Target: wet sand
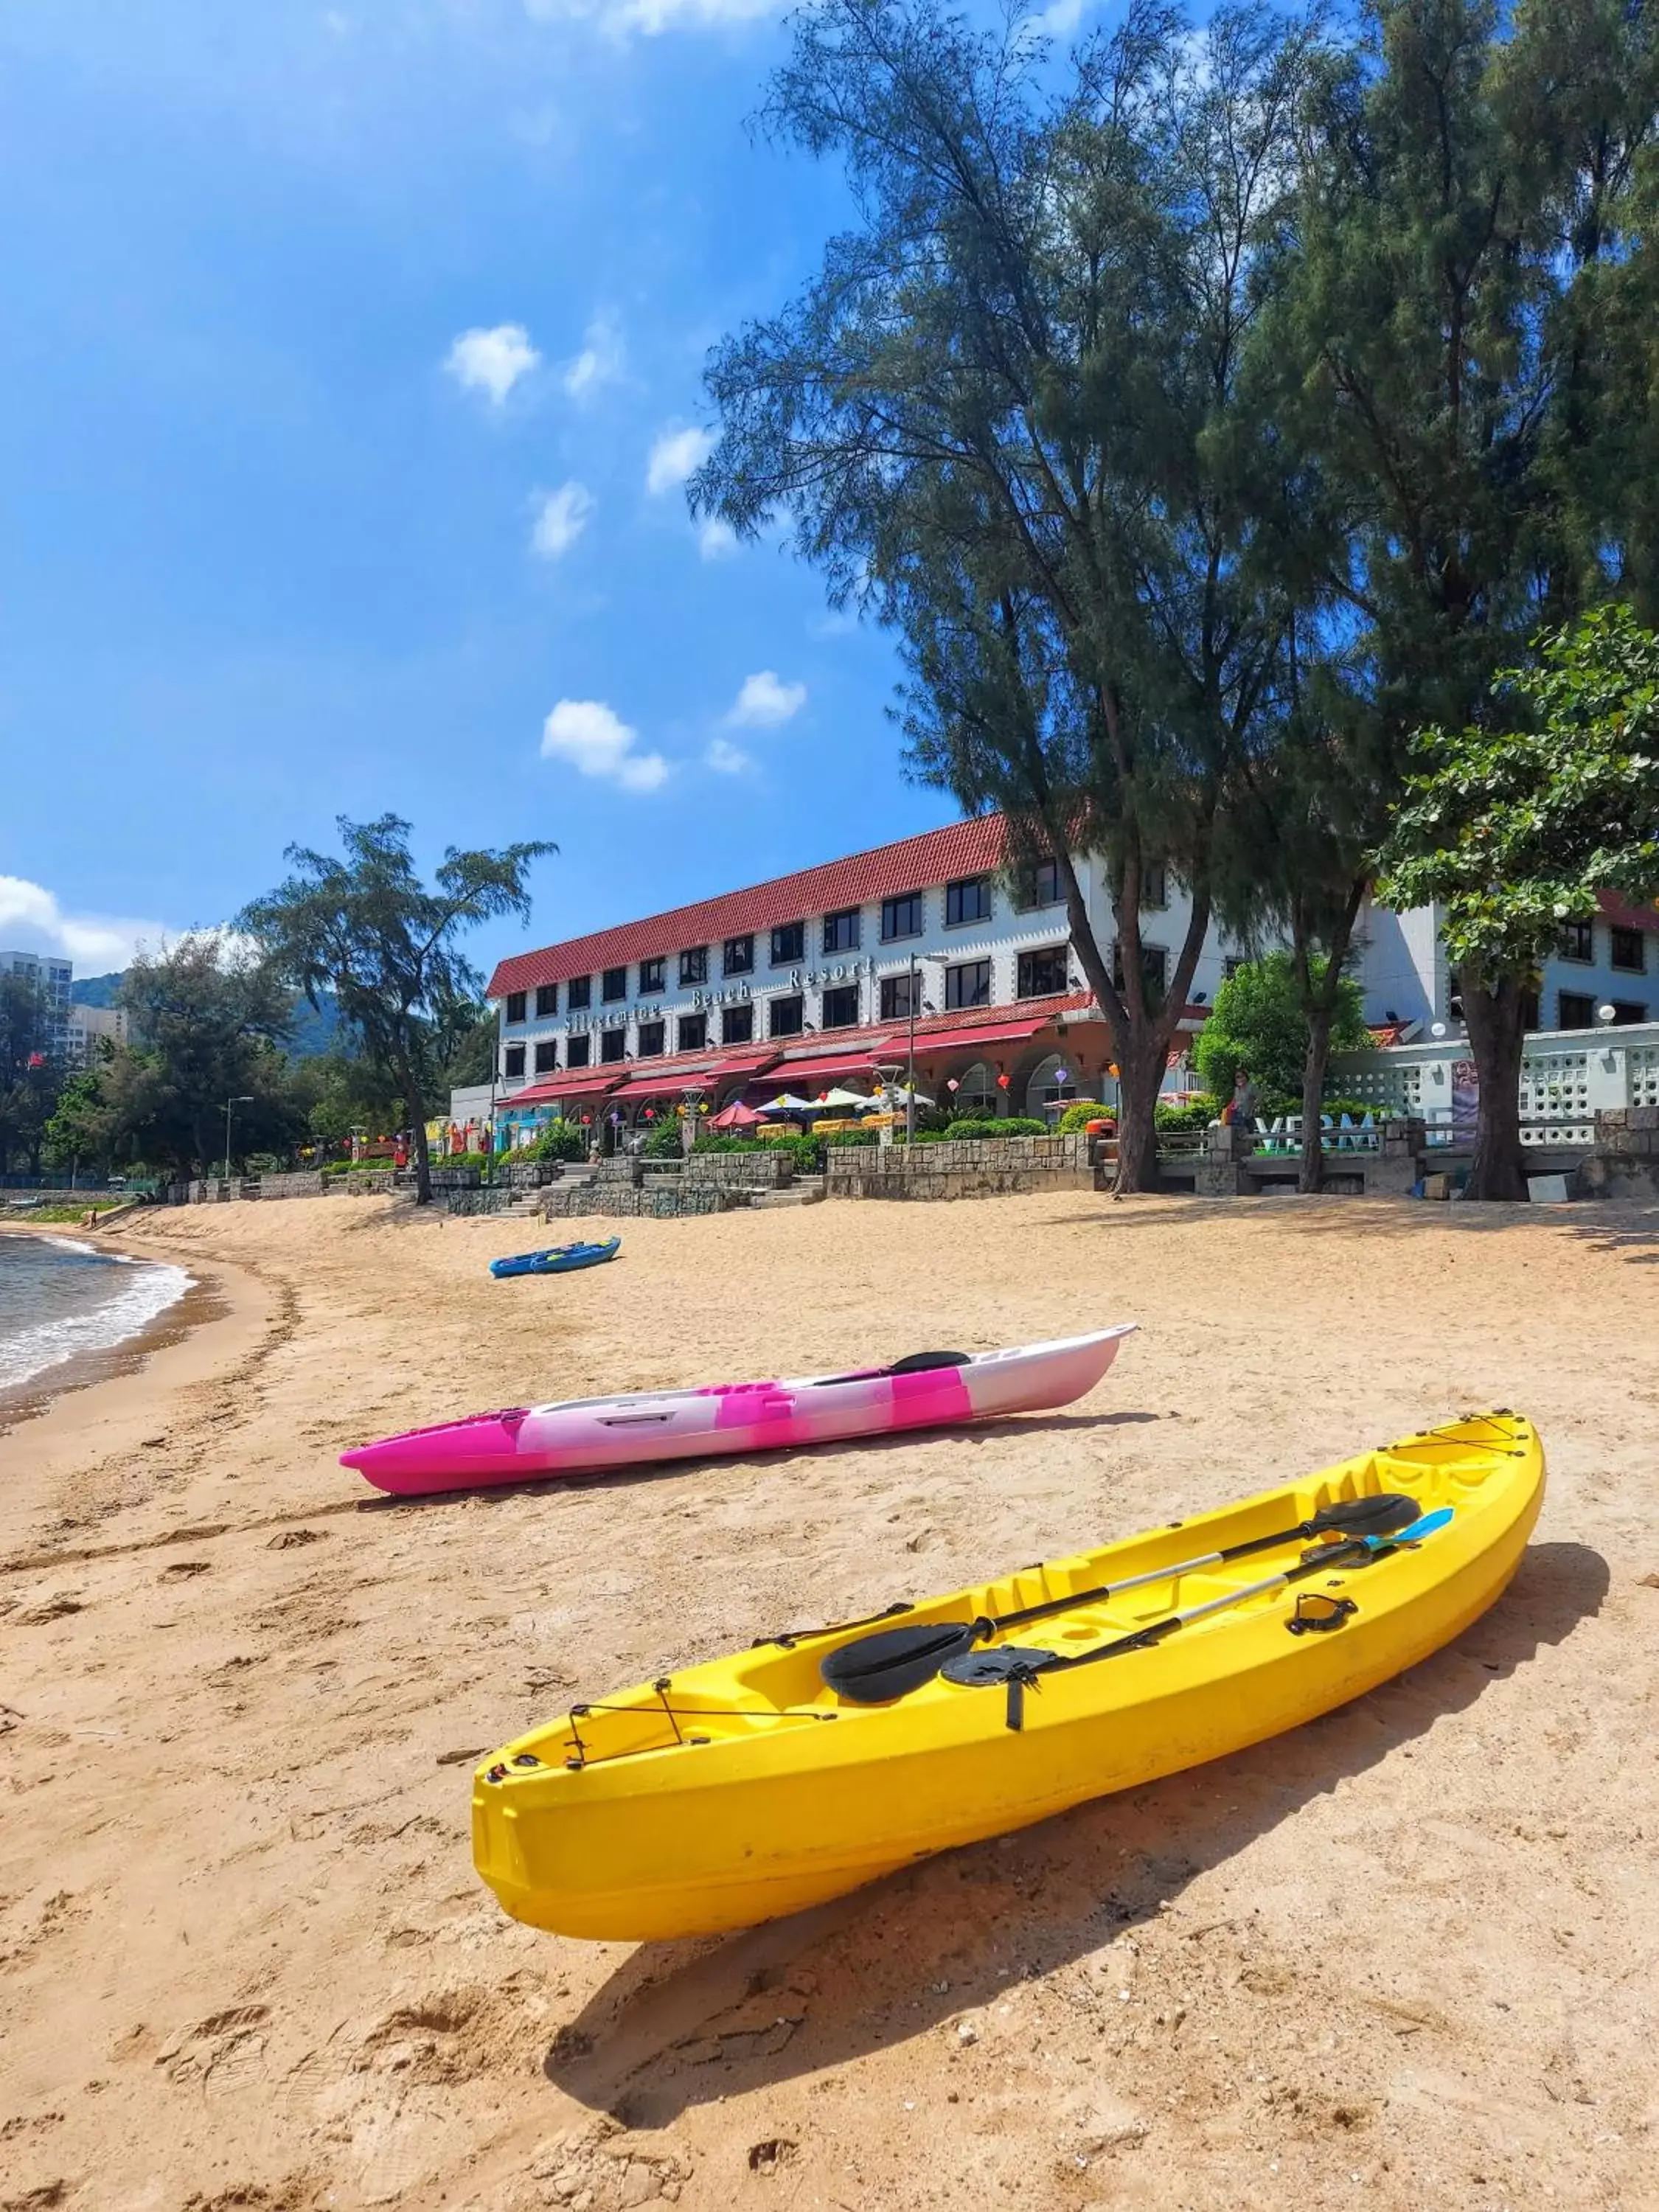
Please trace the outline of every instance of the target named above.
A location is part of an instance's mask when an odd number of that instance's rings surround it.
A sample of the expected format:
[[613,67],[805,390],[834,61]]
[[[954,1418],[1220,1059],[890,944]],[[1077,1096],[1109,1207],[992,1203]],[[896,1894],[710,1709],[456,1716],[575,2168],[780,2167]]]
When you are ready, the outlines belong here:
[[[620,1260],[577,1277],[492,1282],[486,1259],[538,1241],[534,1224],[451,1222],[366,1198],[236,1206],[122,1222],[119,1249],[182,1260],[204,1285],[200,1325],[0,1439],[0,2206],[148,2212],[532,2206],[1028,2207],[1656,2206],[1651,2008],[1659,1950],[1655,1696],[1659,1666],[1659,1212],[1103,1200],[1071,1194],[931,1206],[846,1205],[625,1225]],[[712,1944],[582,1946],[515,1928],[472,1875],[466,1830],[471,1759],[559,1707],[802,1620],[865,1611],[1219,1502],[1463,1409],[1502,1403],[1534,1415],[1551,1459],[1544,1516],[1510,1593],[1454,1648],[1340,1713],[1250,1753],[926,1866],[809,1916]],[[386,1429],[546,1395],[845,1367],[929,1345],[974,1350],[1128,1317],[1144,1325],[1098,1391],[1068,1413],[967,1432],[690,1467],[653,1480],[378,1506],[334,1453]]]

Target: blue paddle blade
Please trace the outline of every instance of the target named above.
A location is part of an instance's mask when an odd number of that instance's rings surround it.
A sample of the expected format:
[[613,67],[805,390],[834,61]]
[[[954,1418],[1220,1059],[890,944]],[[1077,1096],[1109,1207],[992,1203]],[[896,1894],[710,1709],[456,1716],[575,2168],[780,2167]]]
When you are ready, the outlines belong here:
[[1400,1545],[1416,1541],[1437,1531],[1454,1519],[1454,1508],[1443,1507],[1429,1513],[1394,1534],[1361,1539],[1373,1553]]

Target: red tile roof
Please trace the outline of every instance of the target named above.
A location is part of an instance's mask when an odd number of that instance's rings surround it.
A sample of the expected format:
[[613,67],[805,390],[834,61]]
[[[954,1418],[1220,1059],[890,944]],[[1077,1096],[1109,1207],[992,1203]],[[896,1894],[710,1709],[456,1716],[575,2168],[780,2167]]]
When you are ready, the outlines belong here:
[[1605,918],[1616,926],[1650,932],[1659,932],[1659,902],[1640,906],[1631,904],[1615,893],[1604,891],[1597,895],[1600,911]]
[[490,976],[487,995],[492,999],[701,945],[933,886],[999,867],[1005,854],[1005,823],[1000,814],[969,819],[651,917],[502,960]]

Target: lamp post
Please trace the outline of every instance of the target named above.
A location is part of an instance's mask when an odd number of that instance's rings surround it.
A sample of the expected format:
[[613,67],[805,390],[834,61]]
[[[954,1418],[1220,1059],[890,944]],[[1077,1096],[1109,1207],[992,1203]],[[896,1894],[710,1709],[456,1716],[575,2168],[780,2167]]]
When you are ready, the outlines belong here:
[[230,1175],[231,1123],[234,1106],[238,1103],[254,1103],[253,1094],[244,1094],[227,1100],[225,1107],[226,1131],[224,1175],[223,1178],[228,1183]]

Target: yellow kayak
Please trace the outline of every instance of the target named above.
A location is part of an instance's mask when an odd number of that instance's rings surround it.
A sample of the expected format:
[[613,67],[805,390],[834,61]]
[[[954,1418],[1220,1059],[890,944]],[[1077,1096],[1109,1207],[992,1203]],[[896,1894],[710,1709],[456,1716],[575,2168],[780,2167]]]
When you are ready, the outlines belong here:
[[947,1848],[998,1834],[1269,1738],[1358,1696],[1449,1643],[1492,1603],[1515,1572],[1542,1501],[1544,1455],[1531,1423],[1505,1411],[1456,1420],[1227,1508],[861,1623],[795,1634],[583,1706],[511,1743],[477,1769],[473,1797],[474,1862],[507,1911],[526,1923],[575,1937],[631,1940],[716,1933],[799,1911]]

